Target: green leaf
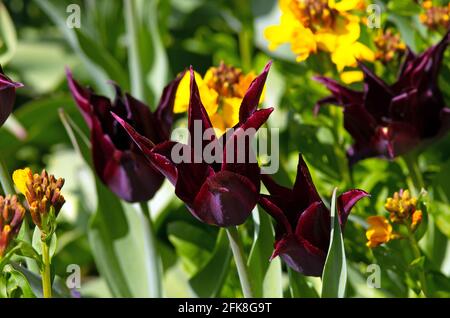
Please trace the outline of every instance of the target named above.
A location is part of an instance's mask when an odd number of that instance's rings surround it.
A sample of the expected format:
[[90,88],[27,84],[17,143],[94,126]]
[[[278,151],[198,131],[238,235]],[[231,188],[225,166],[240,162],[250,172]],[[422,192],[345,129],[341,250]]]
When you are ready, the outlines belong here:
[[289,285],[292,298],[318,298],[319,296],[317,292],[314,287],[308,284],[307,278],[303,275],[295,271],[290,268],[288,268],[289,281]]
[[161,39],[159,27],[159,1],[155,0],[149,0],[147,1],[124,1],[124,15],[126,26],[127,35],[128,57],[129,71],[131,78],[131,90],[133,95],[139,99],[144,100],[151,101],[154,107],[169,77],[169,68],[167,55]]
[[16,33],[13,22],[4,4],[0,1],[0,65],[6,64],[14,55],[16,49],[17,43],[17,38]]
[[225,229],[220,229],[214,250],[211,257],[206,265],[189,280],[189,282],[196,295],[203,298],[208,297],[215,297],[219,292],[222,286],[228,270],[229,268],[231,257],[231,251]]
[[208,261],[211,256],[211,252],[214,248],[215,237],[200,227],[192,225],[186,222],[181,221],[177,221],[169,224],[167,231],[170,242],[175,246],[176,252],[188,273],[195,273]]
[[100,93],[105,95],[112,96],[113,90],[107,83],[108,79],[107,72],[90,59],[90,58],[83,49],[81,45],[74,29],[67,27],[66,22],[67,14],[65,10],[64,2],[56,1],[36,0],[37,5],[42,9],[55,24],[63,34],[67,41],[74,51],[80,58],[96,83]]
[[[274,261],[270,265],[269,260],[273,251],[274,233],[272,223],[269,215],[260,211],[256,206],[252,214],[255,226],[253,245],[251,249],[248,261],[248,265],[254,291],[255,297],[263,297],[269,294],[273,297],[282,297],[281,274],[281,263]],[[266,275],[270,275],[266,282]],[[274,277],[278,277],[278,279],[274,279]],[[269,273],[269,266],[271,266]]]
[[[15,270],[21,273],[25,277],[29,284],[32,290],[34,295],[39,298],[43,298],[42,287],[42,282],[40,276],[30,271],[26,268],[17,264],[13,263],[12,266]],[[52,288],[52,297],[59,298],[66,298],[71,297],[70,291],[65,284],[59,277],[55,277]]]
[[161,297],[154,275],[160,275],[160,258],[154,258],[151,248],[154,243],[154,239],[150,234],[147,220],[137,207],[120,201],[117,197],[97,179],[98,207],[90,222],[88,235],[97,268],[108,284],[112,293],[116,297]]
[[18,250],[16,254],[33,260],[36,261],[40,268],[40,265],[42,261],[40,254],[35,250],[31,244],[25,241],[17,240],[16,239]]
[[94,39],[89,36],[79,29],[75,29],[79,44],[81,49],[91,61],[103,69],[107,73],[109,78],[114,81],[123,89],[128,89],[128,79],[127,72],[123,69],[121,65],[105,48],[101,47],[99,43]]
[[4,269],[4,271],[7,277],[6,280],[6,293],[8,297],[13,298],[34,298],[36,297],[26,277],[21,272],[17,270],[11,265],[7,265]]
[[333,192],[331,204],[331,223],[330,244],[322,276],[322,298],[342,298],[345,296],[345,292],[347,279],[347,268],[343,238],[337,212],[336,199],[336,193],[337,189],[335,188]]
[[422,11],[421,10],[420,6],[412,1],[408,0],[397,0],[395,1],[390,1],[387,6],[390,11],[400,15],[407,16],[415,15],[420,13]]
[[70,115],[65,112],[64,109],[60,108],[59,113],[60,119],[73,146],[75,150],[85,162],[87,164],[93,169],[93,166],[91,156],[91,147],[90,140],[71,118]]

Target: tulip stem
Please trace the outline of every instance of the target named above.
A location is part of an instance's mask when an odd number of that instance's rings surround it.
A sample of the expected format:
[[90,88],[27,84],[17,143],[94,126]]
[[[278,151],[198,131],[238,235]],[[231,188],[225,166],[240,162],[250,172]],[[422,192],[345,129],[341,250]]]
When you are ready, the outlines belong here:
[[41,275],[42,279],[43,295],[44,298],[52,298],[51,274],[51,269],[50,267],[51,263],[50,256],[49,247],[46,241],[41,241],[42,247],[42,259],[43,263],[42,266],[43,266]]
[[[418,259],[422,256],[419,245],[415,237],[413,232],[409,229],[408,236],[408,238],[412,247],[413,252],[415,259]],[[427,296],[428,298],[428,291],[427,287],[426,278],[424,270],[420,270],[419,273],[419,278],[422,291],[426,298]]]
[[249,273],[247,265],[247,261],[245,256],[241,239],[238,231],[236,227],[232,226],[233,227],[227,227],[226,230],[236,265],[242,289],[245,298],[253,298],[254,296],[252,285],[250,279]]
[[150,210],[147,202],[141,202],[140,205],[141,210],[148,223],[149,246],[147,247],[149,252],[149,256],[153,261],[153,267],[151,268],[150,277],[152,284],[152,288],[151,293],[154,298],[158,298],[162,297],[162,291],[161,272],[162,274],[161,265],[161,261],[160,256],[158,250],[155,230],[153,221],[151,217]]

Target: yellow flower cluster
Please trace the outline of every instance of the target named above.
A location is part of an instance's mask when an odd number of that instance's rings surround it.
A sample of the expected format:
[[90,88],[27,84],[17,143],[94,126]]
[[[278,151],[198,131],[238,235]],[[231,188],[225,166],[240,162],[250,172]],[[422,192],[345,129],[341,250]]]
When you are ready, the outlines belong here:
[[399,235],[393,232],[393,228],[390,222],[404,224],[408,226],[410,231],[415,231],[417,227],[421,222],[423,217],[423,214],[421,210],[417,209],[417,198],[411,196],[409,190],[400,191],[394,193],[393,197],[387,198],[385,205],[386,210],[390,213],[390,221],[383,216],[372,216],[367,219],[369,226],[368,230],[366,232],[367,241],[367,246],[372,248],[388,242],[393,239],[401,237]]
[[392,198],[388,198],[385,204],[385,208],[390,214],[390,220],[395,223],[399,223],[411,217],[414,212],[416,212],[417,198],[411,196],[409,190],[403,190],[405,191],[395,192]]
[[422,6],[425,11],[419,17],[421,22],[429,28],[432,29],[437,29],[442,28],[446,30],[450,27],[450,3],[446,6],[437,6],[433,5],[432,1],[428,0],[422,3]]
[[41,174],[33,174],[29,168],[16,170],[13,174],[13,180],[17,188],[25,197],[27,201],[32,219],[42,232],[42,236],[49,236],[53,233],[55,224],[54,220],[58,214],[65,202],[64,198],[61,194],[61,189],[64,184],[64,179],[60,178],[56,179],[53,175],[49,175],[44,169]]
[[[280,0],[279,3],[282,15],[279,25],[271,26],[265,30],[265,36],[269,43],[269,50],[275,50],[280,44],[290,43],[291,49],[299,62],[307,59],[310,55],[320,50],[331,54],[331,59],[339,72],[343,72],[345,67],[355,67],[358,60],[374,61],[375,54],[366,46],[358,41],[360,34],[360,18],[349,11],[363,9],[364,5],[361,0],[344,0],[337,2],[333,0]],[[361,72],[352,71],[341,74],[341,79],[347,83],[362,80],[363,76]]]
[[[239,110],[243,98],[252,81],[256,78],[256,74],[252,72],[245,74],[239,69],[221,62],[219,66],[209,68],[203,78],[195,71],[195,79],[198,86],[201,100],[211,120],[213,126],[218,136],[222,135],[227,129],[235,126],[239,120]],[[187,112],[190,96],[190,73],[186,72],[178,87],[175,98],[174,109],[175,113]],[[260,102],[264,99],[262,94]]]
[[406,50],[406,45],[402,42],[400,38],[400,34],[395,34],[389,29],[385,31],[381,31],[378,35],[374,40],[377,50],[375,54],[375,59],[380,61],[384,63],[388,63],[394,58],[396,53],[402,53]]

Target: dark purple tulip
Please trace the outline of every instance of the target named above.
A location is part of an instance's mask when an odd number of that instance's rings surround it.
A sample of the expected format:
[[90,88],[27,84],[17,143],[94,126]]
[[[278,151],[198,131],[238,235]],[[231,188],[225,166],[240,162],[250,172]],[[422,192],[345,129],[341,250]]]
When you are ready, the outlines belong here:
[[182,77],[180,75],[164,89],[159,105],[154,113],[150,111],[148,106],[128,94],[123,94],[119,87],[115,85],[116,97],[112,102],[106,97],[95,94],[92,90],[81,87],[73,78],[71,72],[67,70],[68,84],[73,97],[91,132],[91,142],[94,167],[100,179],[119,197],[130,202],[138,202],[150,200],[160,187],[164,179],[163,175],[149,165],[142,153],[118,122],[114,120],[111,112],[118,114],[140,133],[154,143],[158,143],[168,140],[172,122],[174,97],[178,84]]
[[15,89],[18,88],[23,87],[23,84],[15,82],[10,79],[4,74],[3,70],[0,65],[0,125],[1,127],[11,113],[12,112],[16,94],[15,93]]
[[330,91],[332,95],[319,101],[316,106],[317,111],[321,105],[330,103],[343,106],[344,116],[344,126],[354,139],[354,144],[347,152],[350,164],[369,157],[381,157],[390,159],[406,153],[419,145],[423,146],[444,135],[450,127],[450,108],[446,107],[442,94],[438,86],[438,76],[444,52],[450,41],[450,35],[448,32],[437,45],[431,47],[420,55],[416,55],[408,49],[406,57],[397,80],[392,86],[387,84],[360,62],[360,66],[364,74],[364,90],[360,92],[342,86],[335,81],[325,77],[316,77],[316,80],[324,84]]
[[[260,170],[253,153],[247,153],[249,146],[248,138],[244,150],[237,147],[230,148],[234,140],[234,145],[238,145],[237,141],[247,129],[252,128],[256,130],[263,125],[273,110],[273,108],[256,110],[270,66],[270,62],[264,70],[251,84],[240,106],[240,119],[233,134],[225,134],[223,138],[218,139],[214,133],[210,140],[199,142],[200,149],[195,148],[195,142],[185,145],[170,141],[154,146],[144,137],[137,133],[131,126],[118,116],[115,117],[126,129],[145,154],[152,165],[161,171],[175,187],[175,193],[186,205],[191,213],[202,222],[223,227],[239,225],[245,222],[259,199],[260,185]],[[201,133],[213,127],[201,100],[192,68],[191,70],[191,91],[188,116],[188,127],[191,137],[198,138],[194,132],[194,121],[201,122]],[[220,162],[207,163],[203,157],[198,156],[207,147],[218,144],[224,150]],[[176,163],[172,155],[173,147],[181,147],[192,161]],[[236,160],[241,151],[246,151],[244,162],[238,164]],[[234,149],[234,160],[227,160],[226,150]],[[197,163],[192,159],[198,159]],[[251,161],[251,157],[255,160]]]
[[[330,212],[321,199],[313,183],[308,169],[301,155],[299,155],[296,180],[292,189],[280,186],[267,175],[262,175],[262,180],[271,195],[261,195],[260,204],[277,222],[275,249],[271,258],[279,256],[294,270],[308,276],[321,276],[330,242],[331,218]],[[368,195],[364,190],[351,190],[337,197],[337,208],[340,224],[343,229],[351,209],[357,201]]]

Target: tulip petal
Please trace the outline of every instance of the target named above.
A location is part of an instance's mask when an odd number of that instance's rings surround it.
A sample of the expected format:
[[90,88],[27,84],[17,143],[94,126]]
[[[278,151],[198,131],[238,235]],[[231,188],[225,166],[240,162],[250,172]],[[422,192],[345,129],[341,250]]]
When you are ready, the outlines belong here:
[[257,202],[259,195],[253,183],[248,178],[232,172],[226,171],[222,171],[207,178],[195,199],[194,205],[191,212],[200,220],[208,224],[220,226],[235,226],[244,223],[251,213]]
[[341,85],[336,81],[332,79],[322,76],[314,76],[313,79],[325,85],[334,97],[334,101],[331,96],[322,100],[322,104],[326,102],[333,102],[339,105],[343,106],[357,104],[361,104],[363,100],[363,93],[350,89]]
[[251,115],[255,112],[258,106],[270,68],[272,64],[272,61],[269,61],[266,65],[262,73],[254,79],[250,85],[242,101],[239,112],[239,123],[242,124],[248,120]]
[[72,73],[69,68],[66,68],[66,75],[68,82],[69,89],[79,109],[89,128],[93,127],[92,126],[91,118],[92,114],[92,109],[90,103],[90,99],[92,92],[89,90],[82,87],[73,77]]
[[366,66],[362,63],[359,63],[359,67],[360,67],[364,74],[364,105],[368,112],[376,119],[378,123],[382,123],[384,117],[389,117],[389,105],[393,95],[388,85],[381,79],[377,76]]
[[[197,139],[202,140],[202,149],[194,149],[197,153],[201,153],[204,148],[210,141],[203,140],[203,135],[207,129],[213,129],[213,127],[207,112],[202,103],[192,67],[190,69],[190,99],[189,104],[188,123],[188,127],[190,135],[190,142],[195,148],[196,143],[193,141]],[[195,126],[196,128],[199,122],[200,124],[200,130],[196,131]],[[215,134],[213,134],[213,140],[216,139]],[[201,137],[196,135],[201,134]]]
[[330,234],[330,212],[324,205],[322,201],[317,201],[312,203],[309,207],[302,212],[299,218],[295,231],[296,236],[308,241],[311,245],[316,247],[325,253],[328,249]]
[[266,121],[269,116],[272,112],[274,108],[270,108],[266,109],[262,109],[255,112],[243,123],[241,127],[237,128],[232,135],[228,139],[224,148],[224,154],[222,160],[222,166],[221,170],[234,172],[249,178],[253,183],[259,193],[260,183],[260,169],[256,159],[256,156],[251,147],[251,140],[256,132]]
[[23,84],[13,81],[6,76],[0,65],[0,126],[3,124],[12,112],[16,95],[14,90],[23,86]]
[[91,136],[94,167],[101,180],[117,195],[126,201],[133,202],[146,201],[152,198],[163,182],[163,176],[149,165],[147,161],[142,154],[129,151],[121,151],[116,148],[108,135],[104,134],[98,120],[94,119]]
[[294,270],[307,276],[321,276],[325,262],[326,256],[321,250],[315,247],[304,240],[300,240],[292,236],[289,236],[276,242],[275,250],[271,258],[278,256],[280,256],[286,264]]
[[173,117],[175,98],[178,87],[180,82],[187,71],[183,71],[178,75],[176,79],[171,82],[165,87],[161,96],[160,101],[155,112],[155,116],[158,123],[160,123],[161,136],[162,136],[164,140],[168,140],[170,136],[170,130],[172,126],[173,122]]
[[296,179],[293,188],[293,193],[298,203],[300,208],[305,208],[309,206],[312,202],[317,201],[322,201],[314,185],[308,168],[301,154],[299,154]]
[[259,203],[264,209],[268,213],[275,219],[277,223],[277,227],[276,232],[277,237],[280,237],[285,234],[293,234],[293,229],[286,216],[276,203],[272,201],[272,197],[267,195],[260,195]]
[[361,199],[370,195],[366,192],[362,190],[357,189],[353,189],[342,194],[337,198],[337,208],[339,217],[339,221],[342,229],[344,229],[346,223],[350,212],[354,205]]

